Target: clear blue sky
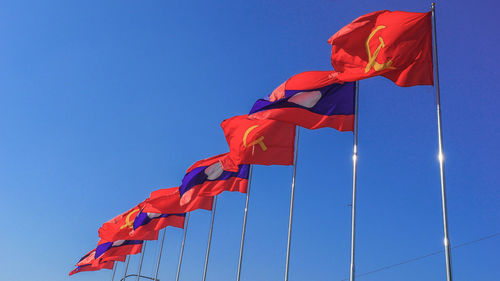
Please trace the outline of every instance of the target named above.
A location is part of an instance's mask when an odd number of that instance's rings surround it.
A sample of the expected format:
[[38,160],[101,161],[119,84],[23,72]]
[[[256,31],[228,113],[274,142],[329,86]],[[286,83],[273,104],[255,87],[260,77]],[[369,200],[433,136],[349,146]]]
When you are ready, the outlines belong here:
[[[18,1],[0,1],[0,178],[2,223],[0,265],[0,281],[30,280],[110,280],[111,270],[66,276],[77,260],[98,242],[97,229],[104,222],[146,198],[154,189],[177,186],[188,166],[194,161],[228,151],[219,123],[225,118],[247,113],[255,100],[268,94],[287,77],[302,71],[331,69],[327,39],[340,28],[364,13],[385,9],[426,12],[431,8],[428,1]],[[437,153],[435,98],[431,87],[400,88],[385,78],[377,77],[360,82],[357,262],[359,273],[442,249],[441,203]],[[500,51],[498,2],[437,1],[438,38],[450,228],[452,246],[500,231],[500,159],[499,76]],[[340,281],[348,276],[350,222],[352,133],[341,133],[331,129],[301,130],[290,281],[317,280]],[[292,167],[255,167],[242,281],[274,281],[283,279]],[[219,201],[207,281],[235,280],[244,201],[243,194],[223,194]],[[453,250],[454,280],[500,281],[500,237]],[[192,214],[181,281],[201,280],[210,213],[199,211]],[[395,280],[416,281],[445,279],[443,254],[358,279],[376,281]],[[174,280],[182,230],[169,228],[159,279]],[[157,243],[148,245],[144,273],[152,274]],[[134,258],[130,268],[136,271],[138,257]]]

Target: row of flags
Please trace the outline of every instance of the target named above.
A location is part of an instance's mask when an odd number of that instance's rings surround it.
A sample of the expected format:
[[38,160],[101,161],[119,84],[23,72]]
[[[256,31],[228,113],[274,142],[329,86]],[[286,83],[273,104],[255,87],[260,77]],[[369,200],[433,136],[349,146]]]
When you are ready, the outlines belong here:
[[145,240],[156,240],[161,229],[168,227],[184,228],[186,213],[199,209],[212,210],[213,197],[225,191],[247,193],[250,165],[292,165],[294,160],[294,145],[296,126],[312,129],[331,128],[341,131],[354,131],[356,81],[375,76],[383,76],[391,80],[398,86],[433,85],[431,14],[384,10],[361,16],[334,34],[327,42],[332,45],[331,61],[335,71],[309,71],[292,76],[265,98],[257,100],[247,115],[234,116],[220,123],[229,147],[229,152],[198,161],[188,168],[179,186],[155,191],[143,202],[103,224],[98,231],[100,240],[94,249],[81,258],[70,275],[79,272],[113,268],[115,261],[124,261],[126,256],[140,253]]

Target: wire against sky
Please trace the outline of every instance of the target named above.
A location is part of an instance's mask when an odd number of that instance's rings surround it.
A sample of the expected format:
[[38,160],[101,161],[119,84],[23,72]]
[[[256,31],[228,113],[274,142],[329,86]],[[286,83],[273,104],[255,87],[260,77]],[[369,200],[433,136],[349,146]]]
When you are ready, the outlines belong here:
[[[382,271],[405,264],[420,260],[425,258],[439,254],[444,252],[444,250],[440,250],[440,251],[433,252],[425,255],[413,258],[403,261],[390,265],[382,267],[363,273],[356,275],[356,277],[360,277],[368,275]],[[495,233],[478,239],[465,242],[452,247],[453,249],[465,246],[479,242],[485,240],[493,238],[500,235],[500,231],[499,233]],[[345,281],[349,280],[349,278],[345,278],[340,281]]]

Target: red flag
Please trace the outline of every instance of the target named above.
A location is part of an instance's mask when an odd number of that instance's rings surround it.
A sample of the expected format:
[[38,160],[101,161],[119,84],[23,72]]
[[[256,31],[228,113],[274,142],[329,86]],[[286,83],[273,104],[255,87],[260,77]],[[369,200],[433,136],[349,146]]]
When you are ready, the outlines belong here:
[[114,261],[103,261],[103,262],[96,264],[87,264],[78,266],[73,270],[69,273],[70,276],[76,273],[82,272],[85,271],[96,271],[102,269],[113,269],[114,263]]
[[332,46],[331,62],[335,70],[339,72],[337,78],[341,81],[354,81],[380,75],[384,76],[400,86],[433,85],[431,13],[419,13],[383,10],[363,15],[344,27],[331,37],[328,41]]
[[136,217],[146,205],[145,201],[139,204],[133,208],[103,224],[98,231],[101,238],[107,241],[128,240],[154,240],[158,239],[158,231],[134,231],[133,223]]
[[233,161],[238,164],[282,165],[292,165],[294,153],[295,125],[293,124],[265,119],[249,119],[247,114],[224,120],[221,124],[225,134],[230,150],[230,156]]
[[189,212],[198,209],[212,210],[213,198],[211,197],[205,197],[197,196],[187,204],[181,206],[180,201],[180,195],[178,187],[172,187],[174,188],[169,188],[153,191],[148,199],[148,204],[144,207],[143,211],[146,212],[168,214],[177,214]]
[[76,263],[76,268],[69,273],[69,275],[72,275],[79,272],[86,271],[94,271],[99,270],[104,268],[107,269],[112,269],[114,264],[114,260],[121,260],[121,257],[116,257],[116,259],[101,260],[95,260],[95,257],[96,249],[93,249],[81,258],[77,264]]

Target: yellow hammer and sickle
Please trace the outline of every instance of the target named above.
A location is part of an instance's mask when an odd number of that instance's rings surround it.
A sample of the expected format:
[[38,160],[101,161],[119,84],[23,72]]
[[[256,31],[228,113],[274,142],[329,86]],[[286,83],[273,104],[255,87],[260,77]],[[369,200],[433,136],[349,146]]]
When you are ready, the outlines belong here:
[[130,218],[133,213],[134,215],[134,213],[139,211],[139,209],[135,209],[129,213],[126,217],[125,220],[125,224],[120,227],[120,229],[126,228],[127,227],[132,229],[133,227],[133,221],[130,221]]
[[369,72],[372,67],[373,67],[375,71],[380,71],[388,68],[390,69],[394,69],[396,68],[392,66],[393,61],[391,60],[388,61],[382,64],[378,63],[376,59],[381,49],[385,47],[385,44],[383,38],[379,36],[378,38],[380,42],[380,43],[376,49],[373,53],[373,56],[371,53],[369,44],[374,35],[380,30],[385,28],[387,27],[383,25],[379,25],[371,32],[367,39],[365,43],[366,50],[368,55],[368,63],[365,68],[365,73]]
[[257,144],[260,146],[263,151],[265,151],[267,150],[267,146],[264,144],[263,139],[264,141],[264,136],[262,136],[253,141],[248,144],[247,143],[247,138],[250,132],[259,126],[260,125],[256,125],[252,126],[245,131],[243,138],[243,144],[246,149],[249,146],[254,146]]

